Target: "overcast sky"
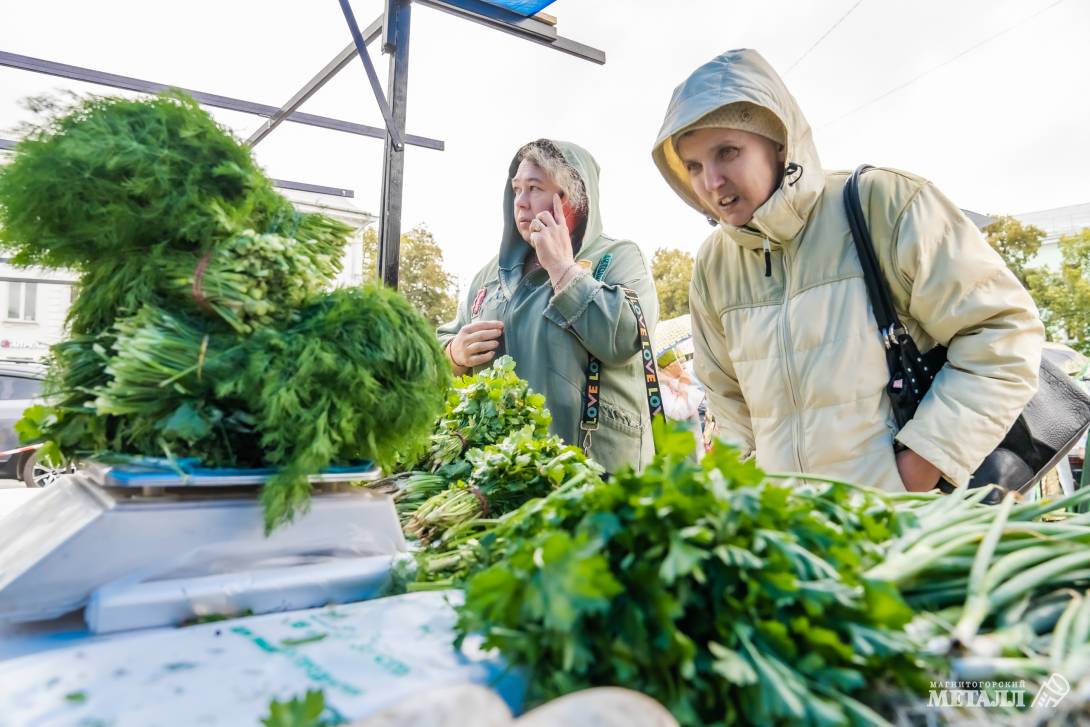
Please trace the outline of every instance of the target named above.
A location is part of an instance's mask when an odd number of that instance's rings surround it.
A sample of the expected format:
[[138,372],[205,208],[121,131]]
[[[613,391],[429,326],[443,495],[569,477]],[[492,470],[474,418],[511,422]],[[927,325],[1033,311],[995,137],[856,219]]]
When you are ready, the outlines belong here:
[[[825,168],[849,168],[863,162],[906,169],[928,177],[964,208],[987,213],[1018,213],[1090,201],[1090,0],[777,0],[743,3],[724,0],[558,0],[551,8],[561,34],[607,52],[607,64],[601,67],[419,5],[413,9],[408,114],[409,132],[445,140],[445,152],[408,147],[403,226],[426,223],[445,250],[447,266],[464,282],[496,252],[501,224],[502,184],[509,159],[523,142],[543,136],[572,140],[590,149],[602,167],[602,204],[606,233],[635,240],[649,255],[660,246],[695,250],[710,227],[668,190],[649,157],[671,90],[695,68],[726,49],[755,47],[782,73],[810,121]],[[279,106],[351,40],[336,0],[190,0],[182,4],[126,0],[0,0],[0,49]],[[353,189],[355,206],[377,214],[380,196],[382,143],[378,140],[286,123],[255,148],[270,176]],[[303,107],[303,111],[382,125],[361,65],[357,60]],[[105,89],[0,67],[0,136],[27,116],[17,102],[27,95],[63,88],[84,92]],[[214,115],[244,138],[263,121],[256,117],[212,109]],[[381,12],[380,0],[353,0],[361,27]],[[811,46],[851,9],[846,18],[816,47]]]

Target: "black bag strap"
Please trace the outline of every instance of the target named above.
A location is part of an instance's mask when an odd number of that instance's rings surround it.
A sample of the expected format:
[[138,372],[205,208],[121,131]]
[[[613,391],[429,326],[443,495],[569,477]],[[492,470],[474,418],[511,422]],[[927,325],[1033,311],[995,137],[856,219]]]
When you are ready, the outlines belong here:
[[[641,349],[641,357],[644,367],[644,379],[651,420],[664,414],[656,367],[650,334],[637,294],[632,290],[622,287],[623,293],[637,320]],[[599,428],[601,379],[601,363],[592,353],[589,357],[583,400],[583,411],[580,427],[585,433],[582,448],[585,455],[589,456],[591,445],[591,434]],[[600,261],[592,276],[601,282],[613,256],[606,254]]]
[[882,272],[863,212],[859,190],[861,175],[873,167],[864,165],[857,168],[844,187],[844,205],[863,273],[870,302],[886,352],[886,359],[890,380],[886,388],[895,420],[901,428],[913,417],[919,404],[927,393],[935,377],[946,361],[946,349],[938,344],[926,353],[922,353],[897,315],[887,278]]
[[863,212],[859,188],[861,175],[874,167],[867,165],[860,165],[849,177],[843,192],[844,204],[853,240],[862,266],[869,299],[877,322],[880,334],[887,349],[896,344],[899,336],[907,331],[897,316],[892,296],[885,277],[882,272],[871,236]]

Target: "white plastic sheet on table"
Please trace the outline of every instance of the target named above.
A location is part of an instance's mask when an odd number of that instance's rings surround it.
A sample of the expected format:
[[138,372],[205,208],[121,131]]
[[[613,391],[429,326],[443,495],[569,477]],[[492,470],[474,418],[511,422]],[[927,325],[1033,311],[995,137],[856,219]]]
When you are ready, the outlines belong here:
[[411,594],[328,608],[251,617],[182,628],[124,635],[20,657],[0,662],[0,727],[100,725],[143,727],[182,725],[258,725],[273,697],[283,700],[315,688],[323,690],[332,719],[357,720],[410,695],[442,685],[471,682],[495,689],[516,714],[521,708],[524,682],[520,674],[508,670],[496,655],[481,652],[478,639],[468,638],[461,652],[453,648],[454,604],[462,597],[458,591]]

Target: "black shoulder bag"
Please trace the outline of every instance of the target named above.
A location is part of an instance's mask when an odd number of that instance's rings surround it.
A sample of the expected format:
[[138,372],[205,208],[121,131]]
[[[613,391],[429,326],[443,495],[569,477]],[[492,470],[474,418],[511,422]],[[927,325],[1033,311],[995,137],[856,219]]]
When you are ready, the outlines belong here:
[[[996,483],[1007,491],[1025,491],[1066,455],[1090,425],[1090,399],[1081,387],[1048,358],[1050,352],[1046,349],[1042,356],[1038,390],[997,448],[987,456],[970,480],[970,488]],[[863,213],[859,192],[860,176],[872,166],[864,165],[855,170],[844,188],[844,203],[852,235],[862,267],[870,301],[886,351],[886,357],[890,375],[887,391],[898,427],[903,427],[913,416],[939,370],[946,362],[946,349],[940,345],[925,353],[921,352],[897,316],[886,278],[882,273]]]

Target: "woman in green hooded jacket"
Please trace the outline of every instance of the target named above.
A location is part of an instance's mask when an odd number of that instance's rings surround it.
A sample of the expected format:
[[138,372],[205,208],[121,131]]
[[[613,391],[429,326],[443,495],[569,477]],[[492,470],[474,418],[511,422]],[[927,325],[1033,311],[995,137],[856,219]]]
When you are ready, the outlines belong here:
[[[641,469],[655,454],[650,425],[649,393],[641,342],[654,329],[658,319],[657,295],[646,260],[634,242],[613,239],[603,234],[598,200],[599,166],[586,150],[571,143],[542,139],[523,146],[509,165],[503,203],[504,227],[499,253],[474,278],[454,320],[437,330],[456,375],[478,371],[503,353],[514,357],[517,374],[544,396],[553,418],[551,430],[567,443],[582,447],[610,473],[626,466]],[[587,387],[591,359],[598,361],[600,379]],[[597,414],[597,426],[584,425],[585,409]]]

